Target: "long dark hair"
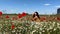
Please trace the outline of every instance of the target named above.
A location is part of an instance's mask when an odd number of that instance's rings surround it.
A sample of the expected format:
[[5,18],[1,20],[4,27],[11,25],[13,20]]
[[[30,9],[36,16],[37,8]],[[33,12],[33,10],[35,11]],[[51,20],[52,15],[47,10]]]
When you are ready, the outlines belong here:
[[[38,12],[36,12],[34,13],[33,16],[33,18],[36,16],[39,18],[40,19]],[[35,16],[35,14],[36,13],[36,14]]]

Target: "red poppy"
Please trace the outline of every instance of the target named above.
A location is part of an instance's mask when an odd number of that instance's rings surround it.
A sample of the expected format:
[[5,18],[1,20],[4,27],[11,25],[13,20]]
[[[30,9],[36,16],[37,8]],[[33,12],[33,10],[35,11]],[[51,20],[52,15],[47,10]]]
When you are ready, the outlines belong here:
[[18,18],[22,18],[22,14],[19,13],[18,16]]
[[16,27],[12,24],[11,28],[14,29]]
[[58,16],[57,19],[58,20],[60,21],[60,18]]
[[0,12],[0,17],[2,14],[2,12]]
[[23,11],[22,16],[26,16],[26,13],[24,12]]
[[44,17],[42,17],[41,20],[42,21],[46,20],[46,18]]
[[6,18],[9,18],[8,14],[7,16],[6,14]]
[[22,15],[18,15],[18,18],[22,18]]
[[24,11],[21,15],[19,12],[18,17],[19,18],[21,18],[27,15],[26,14]]
[[22,16],[18,16],[18,18],[22,18]]

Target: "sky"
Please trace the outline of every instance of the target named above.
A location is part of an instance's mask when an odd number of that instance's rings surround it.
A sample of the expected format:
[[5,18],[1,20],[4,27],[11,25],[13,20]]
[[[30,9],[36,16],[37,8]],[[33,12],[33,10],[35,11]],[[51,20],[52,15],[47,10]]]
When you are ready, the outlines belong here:
[[60,0],[0,0],[0,11],[2,11],[4,13],[13,14],[11,13],[16,13],[16,14],[24,12],[31,14],[32,14],[37,11],[39,14],[56,14],[57,13],[57,9],[60,8]]

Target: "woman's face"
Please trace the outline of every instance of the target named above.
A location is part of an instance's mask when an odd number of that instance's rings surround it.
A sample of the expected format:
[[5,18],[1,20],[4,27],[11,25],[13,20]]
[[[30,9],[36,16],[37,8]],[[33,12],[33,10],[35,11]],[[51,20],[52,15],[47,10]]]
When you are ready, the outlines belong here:
[[37,15],[36,12],[35,15]]

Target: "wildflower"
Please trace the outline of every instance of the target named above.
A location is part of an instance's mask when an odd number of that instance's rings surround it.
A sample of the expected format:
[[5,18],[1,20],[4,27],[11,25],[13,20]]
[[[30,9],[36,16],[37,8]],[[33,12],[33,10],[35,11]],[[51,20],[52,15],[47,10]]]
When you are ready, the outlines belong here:
[[53,27],[51,25],[49,29],[53,29]]
[[49,31],[49,29],[46,30]]
[[15,30],[11,31],[14,32],[15,32]]
[[12,23],[12,27],[11,25],[12,30],[15,28],[14,23]]
[[13,25],[10,27],[13,29],[16,27]]
[[42,32],[38,32],[41,34],[42,34]]
[[44,17],[42,17],[41,20],[42,21],[46,20],[46,18]]
[[18,18],[22,18],[22,16],[19,12],[18,17]]
[[27,15],[26,14],[24,11],[21,15],[19,12],[18,17],[19,18],[21,18]]
[[33,30],[32,33],[33,33],[37,30]]
[[6,18],[9,18],[8,14],[7,16],[6,14]]
[[54,28],[54,32],[56,29],[57,28]]
[[0,12],[0,16],[2,16],[2,12]]
[[59,23],[58,23],[57,24],[59,27],[60,25]]
[[19,14],[18,18],[22,18],[21,14],[20,16]]
[[40,28],[41,31],[44,29]]
[[41,31],[44,32],[45,32],[45,30]]
[[24,12],[23,11],[22,16],[26,16],[26,13]]
[[58,17],[57,16],[57,20],[60,21],[60,18]]

